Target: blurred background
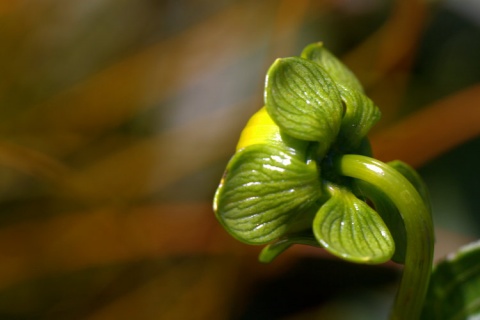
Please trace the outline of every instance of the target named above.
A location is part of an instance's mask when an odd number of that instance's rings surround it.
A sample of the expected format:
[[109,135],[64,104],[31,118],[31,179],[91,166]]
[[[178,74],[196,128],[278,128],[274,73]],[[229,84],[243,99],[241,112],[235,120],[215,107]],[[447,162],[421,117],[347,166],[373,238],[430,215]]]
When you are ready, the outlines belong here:
[[255,258],[261,248],[246,246],[231,239],[215,220],[211,207],[212,197],[229,157],[233,154],[238,135],[251,114],[261,107],[265,72],[276,57],[298,55],[307,44],[321,40],[357,74],[372,99],[379,105],[384,117],[371,133],[374,152],[383,161],[401,159],[419,169],[430,189],[437,229],[436,260],[461,245],[480,237],[480,174],[478,169],[480,149],[480,4],[475,0],[201,0],[75,0],[0,1],[0,319],[314,319],[385,319],[400,273],[397,265],[366,267],[340,262],[317,250],[296,246],[270,265],[260,265]]

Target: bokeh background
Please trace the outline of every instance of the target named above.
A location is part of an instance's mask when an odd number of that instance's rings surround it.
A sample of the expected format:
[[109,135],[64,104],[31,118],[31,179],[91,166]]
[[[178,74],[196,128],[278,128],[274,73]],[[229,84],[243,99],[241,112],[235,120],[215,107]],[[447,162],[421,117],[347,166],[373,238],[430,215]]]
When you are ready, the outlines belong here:
[[436,260],[460,245],[480,237],[480,174],[478,169],[480,148],[480,2],[473,0],[188,0],[180,1],[164,0],[0,0],[0,319],[314,319],[385,319],[401,271],[393,264],[370,267],[339,262],[320,251],[296,246],[269,266],[255,261],[259,248],[246,246],[231,239],[216,222],[211,208],[212,196],[241,131],[249,116],[261,106],[265,72],[275,58],[296,55],[309,43],[321,41],[356,73],[372,99],[381,107],[383,118],[370,135],[375,154],[382,160],[402,159],[419,169],[430,189],[437,229]]

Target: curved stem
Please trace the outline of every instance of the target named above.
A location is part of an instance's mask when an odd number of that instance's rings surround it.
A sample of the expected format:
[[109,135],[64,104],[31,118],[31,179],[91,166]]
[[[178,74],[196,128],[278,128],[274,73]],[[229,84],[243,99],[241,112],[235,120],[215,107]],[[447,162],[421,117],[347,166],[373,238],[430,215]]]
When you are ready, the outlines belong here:
[[405,262],[403,274],[391,315],[391,319],[419,319],[427,290],[432,267],[434,239],[433,222],[429,210],[416,190],[409,181],[394,169],[382,162],[368,157],[357,155],[345,155],[338,158],[336,162],[336,169],[342,175],[359,179],[374,185],[383,191],[392,201],[398,209],[404,221],[407,238],[407,244]]

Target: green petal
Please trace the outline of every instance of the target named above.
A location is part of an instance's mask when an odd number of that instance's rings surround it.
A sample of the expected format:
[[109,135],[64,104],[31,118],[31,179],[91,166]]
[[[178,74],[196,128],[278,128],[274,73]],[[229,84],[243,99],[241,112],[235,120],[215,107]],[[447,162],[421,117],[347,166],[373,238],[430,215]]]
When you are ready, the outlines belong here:
[[311,232],[305,233],[294,234],[288,235],[266,246],[261,252],[259,256],[259,261],[263,263],[269,263],[290,247],[295,244],[300,244],[312,246],[316,247],[320,247],[320,245],[314,236]]
[[461,248],[457,253],[448,257],[448,259],[439,263],[433,271],[422,314],[422,319],[430,320],[453,319],[478,319],[480,315],[480,242],[477,242]]
[[346,107],[345,113],[342,120],[338,145],[344,150],[349,152],[358,148],[361,142],[366,136],[371,128],[381,117],[381,113],[378,107],[366,95],[359,91],[342,85],[337,85],[342,99]]
[[337,82],[345,86],[363,93],[363,89],[359,81],[350,69],[347,67],[331,53],[325,48],[322,42],[321,42],[311,44],[304,49],[301,56],[306,59],[311,60],[317,63],[328,72],[329,75]]
[[331,185],[328,187],[331,197],[319,210],[314,220],[313,227],[314,234],[322,246],[331,253],[343,259],[354,262],[372,264],[387,262],[392,256],[395,249],[395,245],[391,235],[385,224],[379,215],[364,202],[355,197],[351,192],[346,189]]
[[278,126],[287,134],[297,139],[320,142],[323,150],[327,150],[335,139],[338,133],[341,123],[343,108],[339,93],[333,81],[325,71],[315,63],[299,57],[292,57],[283,59],[277,59],[268,71],[265,90],[265,99],[267,111]]
[[401,264],[405,263],[406,248],[407,244],[405,224],[399,211],[392,201],[388,198],[386,194],[373,185],[361,180],[355,180],[355,184],[358,188],[363,196],[369,199],[373,204],[376,210],[389,229],[394,240],[395,246],[395,252],[391,259],[396,262]]
[[343,150],[348,151],[357,148],[361,141],[367,134],[371,127],[379,120],[381,115],[377,106],[363,93],[363,89],[360,83],[353,73],[339,60],[324,47],[322,42],[314,43],[306,47],[302,53],[302,57],[316,63],[324,69],[335,82],[339,91],[341,98],[344,103],[346,108],[340,131],[340,140],[338,144]]
[[[405,259],[407,242],[405,224],[398,210],[393,203],[383,191],[368,183],[357,179],[356,183],[362,194],[372,201],[376,210],[380,215],[390,230],[395,242],[395,252],[392,258],[392,260],[398,263],[404,263]],[[427,207],[428,209],[430,207],[430,203],[426,186],[422,179],[413,168],[401,161],[395,160],[387,164],[405,177],[416,189]]]
[[[396,250],[392,260],[398,263],[404,263],[405,259],[407,242],[405,226],[404,222],[398,210],[390,199],[381,191],[372,185],[362,181],[358,181],[357,183],[365,194],[373,203],[377,212],[379,213],[389,228],[395,241]],[[397,160],[386,163],[405,177],[414,187],[418,192],[428,210],[431,211],[429,198],[427,188],[424,182],[417,172],[411,167],[402,161]]]
[[214,207],[217,218],[230,233],[239,240],[251,244],[265,244],[282,236],[294,223],[296,219],[300,219],[307,209],[321,194],[321,188],[316,163],[312,162],[307,164],[300,158],[277,145],[271,146],[258,144],[244,148],[234,156],[228,165],[224,176],[215,196]]

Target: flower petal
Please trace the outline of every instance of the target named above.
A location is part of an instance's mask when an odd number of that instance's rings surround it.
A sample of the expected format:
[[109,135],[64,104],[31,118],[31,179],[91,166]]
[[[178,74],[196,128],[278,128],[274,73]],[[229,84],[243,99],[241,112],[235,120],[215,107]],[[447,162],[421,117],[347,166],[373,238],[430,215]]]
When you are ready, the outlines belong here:
[[320,208],[313,222],[313,230],[317,239],[326,250],[335,255],[343,259],[354,262],[372,264],[387,262],[392,256],[395,249],[395,245],[392,237],[387,227],[379,215],[364,202],[355,197],[351,192],[346,189],[331,185],[327,188],[331,194],[331,198],[324,204]]
[[251,244],[262,244],[267,243],[280,237],[293,225],[295,220],[301,218],[309,206],[318,199],[321,193],[321,189],[317,167],[314,162],[307,163],[278,145],[264,145],[256,144],[245,148],[236,153],[228,165],[224,176],[215,196],[214,207],[217,218],[230,233],[239,240]]
[[330,76],[337,82],[352,89],[363,92],[363,88],[359,81],[350,69],[345,65],[338,59],[329,51],[325,48],[322,42],[319,42],[308,45],[302,52],[301,57],[318,63],[321,67],[325,69]]
[[265,90],[265,100],[267,111],[278,126],[287,134],[297,139],[320,142],[322,150],[327,150],[336,138],[341,124],[343,108],[338,89],[329,75],[319,66],[315,63],[299,57],[293,57],[282,59],[277,59],[268,71]]

